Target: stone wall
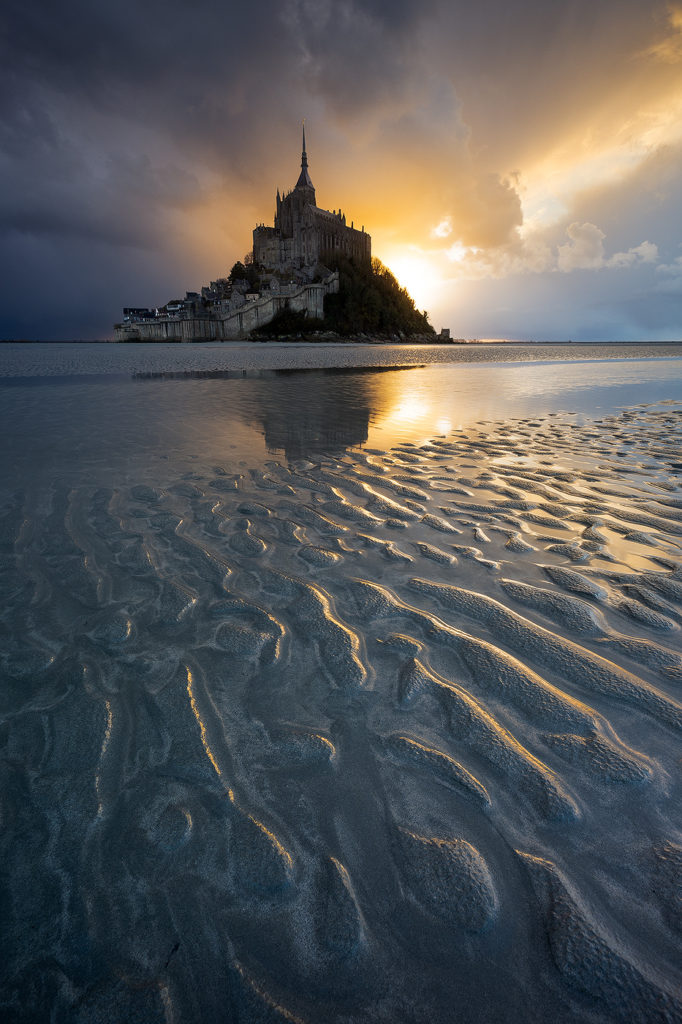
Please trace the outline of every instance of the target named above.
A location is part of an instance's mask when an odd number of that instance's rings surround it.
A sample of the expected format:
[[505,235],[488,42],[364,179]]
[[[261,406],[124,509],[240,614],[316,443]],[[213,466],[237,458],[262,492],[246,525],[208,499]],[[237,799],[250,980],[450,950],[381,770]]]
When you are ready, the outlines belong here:
[[359,262],[369,262],[371,258],[371,236],[365,232],[346,225],[344,216],[315,208],[312,212],[316,249],[316,260],[324,262],[335,254],[339,254]]
[[330,255],[339,254],[362,262],[371,260],[371,236],[366,233],[346,224],[345,216],[338,212],[325,211],[310,204],[305,204],[295,190],[282,200],[278,200],[278,213],[274,227],[259,225],[253,230],[253,253],[255,262],[269,269],[284,271],[299,269],[303,267],[313,268]]
[[130,324],[116,324],[114,337],[116,341],[176,341],[231,340],[246,339],[251,331],[270,322],[279,311],[286,308],[301,312],[305,311],[309,317],[323,318],[324,312],[324,295],[339,291],[339,273],[333,273],[322,282],[304,285],[288,294],[271,293],[249,302],[237,310],[225,312],[209,317],[180,319],[170,318]]

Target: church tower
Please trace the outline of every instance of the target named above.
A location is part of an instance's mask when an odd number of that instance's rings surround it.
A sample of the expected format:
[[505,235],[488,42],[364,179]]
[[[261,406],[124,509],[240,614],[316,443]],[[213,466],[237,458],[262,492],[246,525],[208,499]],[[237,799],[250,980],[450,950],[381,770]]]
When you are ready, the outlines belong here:
[[315,189],[312,183],[308,170],[308,162],[306,149],[305,128],[305,124],[303,121],[302,136],[302,148],[301,171],[297,182],[294,191],[299,194],[303,202],[315,206],[316,204]]
[[281,272],[297,271],[312,277],[322,256],[336,253],[360,261],[369,261],[371,257],[371,240],[369,234],[347,225],[345,215],[339,210],[330,211],[317,208],[315,189],[309,174],[305,130],[303,123],[302,138],[301,169],[295,186],[289,193],[282,194],[277,190],[274,227],[258,224],[253,233],[253,258],[265,268]]

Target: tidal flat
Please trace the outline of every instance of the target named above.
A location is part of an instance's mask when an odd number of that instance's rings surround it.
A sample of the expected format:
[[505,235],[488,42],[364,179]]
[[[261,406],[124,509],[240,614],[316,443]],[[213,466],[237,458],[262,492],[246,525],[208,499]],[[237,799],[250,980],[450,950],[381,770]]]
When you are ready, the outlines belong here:
[[672,1022],[682,1020],[682,780],[682,349],[678,346],[488,346],[466,347],[227,345],[74,346],[0,345],[0,578],[0,821],[0,1017],[11,1022],[387,1022]]

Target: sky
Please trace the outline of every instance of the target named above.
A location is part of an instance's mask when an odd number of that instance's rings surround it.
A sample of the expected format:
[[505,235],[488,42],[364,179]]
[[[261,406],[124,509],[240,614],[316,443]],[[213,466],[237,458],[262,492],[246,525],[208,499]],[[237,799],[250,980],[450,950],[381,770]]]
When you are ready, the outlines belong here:
[[449,327],[454,337],[597,340],[682,338],[682,0],[349,0],[261,0],[257,5],[221,0],[107,0],[3,0],[0,23],[0,338],[83,339],[111,337],[123,306],[156,306],[223,275],[250,249],[253,225],[273,222],[275,191],[292,189],[300,172],[300,123],[305,117],[309,168],[320,207],[341,210],[372,235],[372,252],[393,270],[437,329]]

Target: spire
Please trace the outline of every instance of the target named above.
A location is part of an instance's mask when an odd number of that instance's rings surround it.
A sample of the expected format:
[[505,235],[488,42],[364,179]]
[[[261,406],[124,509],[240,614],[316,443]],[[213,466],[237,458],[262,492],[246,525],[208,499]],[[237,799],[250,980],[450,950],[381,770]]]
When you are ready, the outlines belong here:
[[313,190],[312,203],[315,204],[314,188],[308,172],[308,162],[306,149],[305,132],[305,124],[303,121],[302,138],[301,172],[296,185],[296,189],[305,188]]

